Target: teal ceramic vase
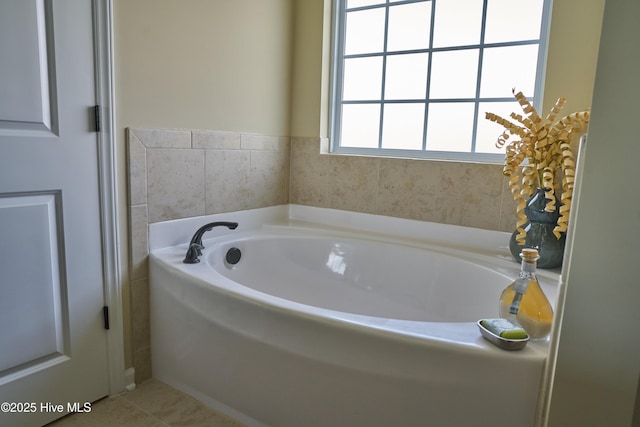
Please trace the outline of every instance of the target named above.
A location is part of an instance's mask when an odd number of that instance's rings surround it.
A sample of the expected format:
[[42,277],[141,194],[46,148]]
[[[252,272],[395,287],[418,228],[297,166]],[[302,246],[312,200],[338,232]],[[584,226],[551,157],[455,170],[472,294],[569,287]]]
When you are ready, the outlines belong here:
[[545,190],[540,187],[528,202],[524,212],[527,218],[527,222],[524,227],[526,231],[526,239],[524,245],[519,245],[516,240],[518,233],[517,229],[511,236],[510,243],[510,250],[514,258],[521,263],[520,253],[523,248],[534,248],[538,250],[540,257],[537,262],[537,268],[550,269],[560,267],[563,260],[566,236],[566,233],[562,233],[560,239],[556,238],[553,231],[559,217],[559,210],[560,204],[556,202],[556,209],[553,213],[545,211],[545,207],[549,199],[545,199]]

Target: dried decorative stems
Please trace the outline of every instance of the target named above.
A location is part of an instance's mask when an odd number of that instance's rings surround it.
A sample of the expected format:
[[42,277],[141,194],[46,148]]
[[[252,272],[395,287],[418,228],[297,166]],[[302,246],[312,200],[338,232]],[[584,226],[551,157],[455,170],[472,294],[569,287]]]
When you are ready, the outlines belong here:
[[[525,117],[515,113],[510,114],[511,121],[492,113],[486,112],[486,118],[501,125],[506,129],[496,142],[496,147],[501,148],[506,145],[506,153],[503,174],[509,178],[509,187],[515,200],[518,201],[517,212],[518,219],[516,227],[518,232],[516,239],[519,245],[525,245],[526,232],[524,228],[527,220],[524,210],[526,206],[526,200],[532,197],[538,188],[545,189],[545,198],[549,200],[545,207],[545,211],[553,213],[556,209],[556,188],[561,189],[559,217],[553,231],[558,240],[567,229],[575,177],[575,158],[571,146],[572,139],[577,135],[584,133],[589,122],[590,112],[586,111],[570,114],[555,122],[556,118],[566,102],[565,98],[559,98],[544,120],[539,115],[522,93],[514,91],[514,96],[522,108]],[[560,185],[556,178],[558,169],[563,173]],[[512,136],[520,139],[508,142]]]

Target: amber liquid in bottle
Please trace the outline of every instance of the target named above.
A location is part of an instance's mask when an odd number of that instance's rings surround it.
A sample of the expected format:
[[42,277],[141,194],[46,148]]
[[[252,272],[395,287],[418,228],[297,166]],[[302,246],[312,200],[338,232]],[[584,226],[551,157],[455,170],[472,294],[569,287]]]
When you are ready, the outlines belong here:
[[535,273],[538,256],[538,250],[525,248],[521,254],[522,262],[519,278],[505,289],[501,295],[499,305],[500,317],[508,319],[519,324],[527,333],[532,340],[542,340],[547,338],[551,330],[553,315],[552,307],[541,288]]

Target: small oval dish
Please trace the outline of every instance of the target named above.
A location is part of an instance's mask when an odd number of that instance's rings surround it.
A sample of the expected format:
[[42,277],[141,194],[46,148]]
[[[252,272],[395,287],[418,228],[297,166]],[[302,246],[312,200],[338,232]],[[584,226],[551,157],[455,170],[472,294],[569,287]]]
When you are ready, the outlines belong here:
[[503,349],[512,351],[516,350],[520,350],[524,348],[527,344],[530,338],[528,337],[521,339],[514,339],[504,338],[497,335],[490,330],[484,327],[482,323],[485,319],[477,320],[477,324],[481,334],[483,337],[495,345]]

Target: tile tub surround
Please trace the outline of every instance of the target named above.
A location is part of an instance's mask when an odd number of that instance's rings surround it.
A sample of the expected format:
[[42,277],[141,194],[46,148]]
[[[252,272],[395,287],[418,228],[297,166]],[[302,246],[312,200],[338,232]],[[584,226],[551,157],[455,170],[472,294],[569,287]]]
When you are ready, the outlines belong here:
[[133,363],[136,371],[136,383],[151,377],[149,320],[148,273],[147,263],[148,251],[148,225],[155,222],[278,205],[288,203],[290,138],[286,137],[268,136],[240,133],[191,130],[157,129],[127,129],[128,154],[129,226],[129,245],[131,314]]
[[328,140],[317,138],[295,138],[291,138],[291,158],[290,203],[345,210],[500,231],[514,231],[516,223],[516,204],[509,190],[507,179],[502,176],[502,164],[467,163],[418,159],[384,158],[360,156],[328,155]]
[[277,137],[233,132],[163,129],[127,129],[128,142],[130,283],[133,362],[138,382],[151,377],[148,282],[148,224],[162,221],[290,203],[368,213],[509,232],[516,227],[515,205],[502,172],[502,165],[388,158],[328,155],[328,139],[312,137]]

